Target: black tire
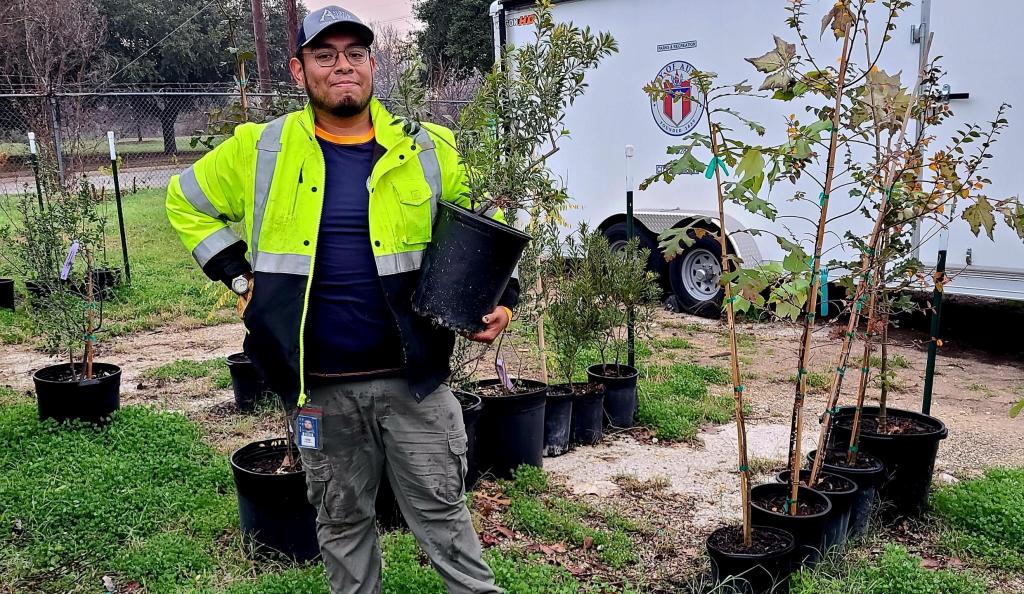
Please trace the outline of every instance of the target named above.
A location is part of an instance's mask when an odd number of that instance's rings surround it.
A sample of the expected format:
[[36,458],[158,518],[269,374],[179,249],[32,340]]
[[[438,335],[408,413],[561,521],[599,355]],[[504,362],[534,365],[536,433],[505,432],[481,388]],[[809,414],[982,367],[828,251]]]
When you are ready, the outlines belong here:
[[699,238],[691,230],[688,235],[695,240],[691,246],[684,246],[682,250],[668,265],[668,279],[674,295],[679,305],[688,313],[710,318],[718,318],[721,314],[721,307],[724,296],[724,289],[720,286],[721,262],[721,249],[716,235],[710,231]]
[[[638,238],[640,247],[651,251],[648,259],[647,268],[658,275],[659,282],[663,289],[669,289],[668,280],[668,265],[658,244],[657,236],[651,232],[638,222],[635,222],[635,231]],[[626,220],[609,226],[603,233],[605,237],[614,248],[618,244],[625,244],[628,236]]]

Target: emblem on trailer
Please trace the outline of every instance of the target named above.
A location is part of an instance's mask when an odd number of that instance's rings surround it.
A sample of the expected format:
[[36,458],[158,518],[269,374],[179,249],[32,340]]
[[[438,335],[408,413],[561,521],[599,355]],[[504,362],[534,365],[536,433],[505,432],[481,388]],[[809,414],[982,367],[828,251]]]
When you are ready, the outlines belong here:
[[655,78],[656,84],[661,84],[666,91],[663,98],[651,101],[652,114],[657,125],[666,133],[673,136],[681,136],[687,134],[697,126],[703,113],[704,98],[695,85],[691,85],[690,74],[696,69],[686,61],[673,61],[664,66]]

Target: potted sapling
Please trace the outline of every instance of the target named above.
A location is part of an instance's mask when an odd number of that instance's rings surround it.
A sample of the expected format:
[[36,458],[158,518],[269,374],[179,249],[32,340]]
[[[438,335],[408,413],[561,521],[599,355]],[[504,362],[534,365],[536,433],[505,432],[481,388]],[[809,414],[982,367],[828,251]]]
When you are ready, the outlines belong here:
[[[237,494],[241,529],[244,541],[257,553],[283,556],[294,561],[303,562],[316,559],[320,554],[316,531],[316,511],[307,498],[306,474],[296,445],[293,418],[282,401],[279,415],[284,437],[256,441],[239,448],[230,455],[230,462]],[[321,480],[329,480],[330,466],[325,464],[309,471],[315,478],[318,473],[326,473]]]
[[[64,358],[64,362],[40,368],[33,375],[40,419],[75,420],[103,424],[119,407],[121,368],[114,364],[95,361],[96,344],[104,322],[103,295],[94,281],[95,264],[105,241],[105,218],[96,210],[99,194],[84,178],[76,190],[52,190],[46,198],[46,210],[40,212],[28,197],[22,197],[14,224],[4,229],[5,245],[10,245],[11,261],[20,263],[25,271],[36,273],[40,289],[29,310],[32,326],[41,340],[43,349],[52,356]],[[52,273],[58,252],[64,254],[58,272]]]
[[597,344],[608,317],[598,305],[598,290],[603,279],[590,256],[591,252],[607,249],[608,243],[602,234],[591,230],[582,222],[577,231],[567,237],[555,256],[549,259],[547,275],[550,280],[550,292],[545,313],[546,327],[550,333],[547,345],[552,356],[552,369],[557,382],[549,387],[545,424],[545,455],[559,455],[568,450],[570,443],[592,445],[600,441],[603,433],[605,385],[579,378],[585,369],[584,358],[586,351]]
[[650,250],[640,249],[638,238],[632,238],[622,250],[613,250],[610,244],[588,243],[587,265],[593,268],[589,274],[598,281],[593,306],[600,310],[604,319],[601,325],[602,333],[597,345],[601,362],[586,368],[589,381],[605,386],[604,410],[607,424],[615,428],[630,428],[634,426],[638,403],[637,384],[640,370],[626,363],[627,337],[630,321],[637,337],[647,336],[653,323],[655,304],[661,295],[656,274],[646,269]]
[[[414,310],[444,326],[467,334],[483,330],[482,317],[492,312],[509,282],[530,237],[512,225],[522,209],[533,210],[556,217],[568,199],[546,164],[568,134],[564,124],[565,110],[586,91],[585,74],[618,49],[608,33],[592,34],[588,28],[579,28],[570,23],[556,23],[551,15],[550,0],[542,0],[537,4],[535,40],[518,47],[501,48],[501,58],[460,116],[454,144],[466,168],[465,193],[457,202],[440,201],[429,244],[424,254],[419,282],[413,297]],[[406,121],[407,133],[414,134],[418,123],[410,116]],[[399,84],[398,93],[413,96]]]
[[[756,594],[784,589],[792,569],[792,559],[796,546],[794,535],[782,528],[756,524],[752,507],[745,413],[746,388],[743,383],[737,344],[736,316],[754,306],[764,307],[765,301],[758,279],[765,274],[757,269],[743,269],[741,260],[729,253],[725,211],[727,200],[771,217],[775,214],[767,203],[758,200],[758,194],[766,181],[772,186],[776,178],[766,173],[766,154],[770,164],[775,151],[769,148],[749,146],[740,141],[726,138],[726,128],[716,121],[724,115],[734,117],[758,133],[764,133],[760,125],[745,119],[732,109],[716,105],[722,98],[746,94],[752,89],[744,84],[715,86],[715,74],[696,71],[691,74],[691,84],[701,89],[707,133],[695,132],[686,137],[689,144],[670,148],[668,153],[678,155],[660,173],[642,183],[641,190],[658,181],[671,183],[679,172],[700,168],[706,171],[706,177],[714,182],[718,208],[716,226],[723,287],[723,303],[728,331],[731,379],[735,408],[741,523],[720,528],[711,533],[706,541],[714,583],[731,591]],[[693,225],[664,232],[660,238],[668,260],[677,256],[682,245],[691,245],[703,236],[711,237],[708,219],[700,226]],[[665,99],[665,82],[657,79],[644,89],[654,99]],[[737,167],[736,180],[725,180],[726,164]],[[701,149],[708,151],[710,158],[705,164],[694,152]]]

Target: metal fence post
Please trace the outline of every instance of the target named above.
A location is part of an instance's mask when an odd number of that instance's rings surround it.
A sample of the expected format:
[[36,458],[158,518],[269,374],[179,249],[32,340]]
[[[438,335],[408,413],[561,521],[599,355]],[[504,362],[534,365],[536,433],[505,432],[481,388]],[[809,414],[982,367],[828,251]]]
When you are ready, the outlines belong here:
[[63,157],[63,150],[61,133],[60,128],[60,117],[58,100],[54,94],[50,93],[48,97],[49,99],[52,122],[54,146],[54,150],[57,163],[59,183],[63,186],[65,179],[65,167]]

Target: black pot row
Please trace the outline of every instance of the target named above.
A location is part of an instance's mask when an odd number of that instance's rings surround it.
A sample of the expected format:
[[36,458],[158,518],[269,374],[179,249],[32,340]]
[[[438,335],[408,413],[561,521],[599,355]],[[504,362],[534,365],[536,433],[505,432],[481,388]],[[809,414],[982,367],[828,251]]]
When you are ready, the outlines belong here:
[[[814,566],[827,551],[844,548],[847,539],[862,536],[867,531],[876,498],[880,495],[881,509],[885,516],[917,516],[926,508],[938,442],[948,435],[944,423],[935,418],[909,411],[890,409],[891,418],[911,419],[930,430],[905,434],[883,434],[862,430],[859,445],[858,464],[850,466],[846,459],[854,408],[843,408],[833,417],[834,427],[817,489],[799,486],[797,499],[816,508],[794,517],[784,512],[789,495],[789,471],[777,474],[775,483],[758,485],[751,489],[751,515],[755,548],[743,549],[741,529],[735,526],[720,528],[709,536],[706,542],[714,581],[746,594],[787,591],[788,576],[802,566]],[[865,407],[862,414],[867,418],[875,418],[878,408]],[[808,466],[813,463],[816,450],[807,455]],[[801,470],[801,480],[809,479],[809,470]],[[828,488],[821,486],[827,478]]]
[[[105,300],[112,298],[114,289],[121,283],[121,270],[116,268],[97,268],[92,271],[95,296]],[[15,309],[16,300],[14,286],[14,280],[10,278],[0,278],[0,309]],[[29,295],[34,298],[45,297],[50,291],[50,287],[44,283],[28,280],[24,283]],[[69,286],[72,291],[84,296],[87,290],[85,283],[80,281],[76,282],[62,281]]]

